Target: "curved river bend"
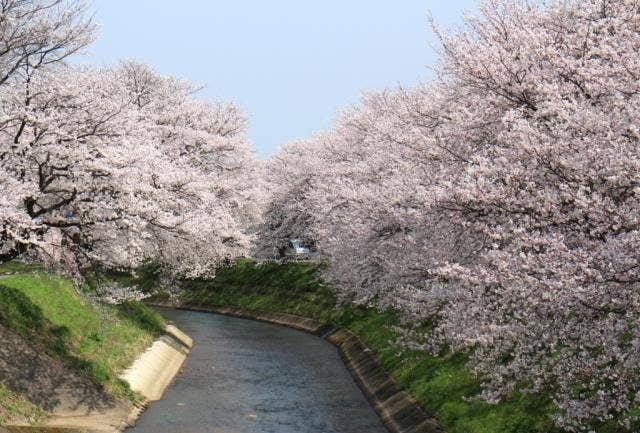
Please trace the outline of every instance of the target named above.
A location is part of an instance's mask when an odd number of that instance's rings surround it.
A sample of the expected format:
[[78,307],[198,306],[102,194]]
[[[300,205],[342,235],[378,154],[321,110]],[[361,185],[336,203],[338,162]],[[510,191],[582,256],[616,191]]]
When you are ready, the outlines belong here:
[[211,314],[177,310],[161,309],[162,314],[195,340],[195,345],[182,370],[161,401],[153,403],[140,419],[136,427],[128,429],[128,433],[387,433],[386,429],[357,386],[341,360],[337,349],[323,339],[288,328],[247,320]]

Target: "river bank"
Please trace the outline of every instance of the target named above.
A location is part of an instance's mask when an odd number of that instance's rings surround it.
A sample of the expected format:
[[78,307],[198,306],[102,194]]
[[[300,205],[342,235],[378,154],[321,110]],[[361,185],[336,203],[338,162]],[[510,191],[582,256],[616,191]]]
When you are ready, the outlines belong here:
[[[46,426],[50,428],[79,428],[85,431],[105,433],[120,431],[132,423],[150,400],[145,388],[130,379],[148,376],[146,382],[165,388],[176,373],[188,350],[180,337],[175,337],[176,332],[165,333],[165,325],[157,314],[138,303],[128,303],[118,306],[89,302],[69,279],[49,272],[37,265],[26,265],[13,262],[0,267],[0,353],[0,391],[0,426],[26,431],[34,426]],[[164,348],[158,358],[164,361],[174,357],[173,367],[153,370],[147,363],[137,367],[136,359],[153,354],[157,347]],[[173,355],[167,348],[173,346],[181,346]],[[132,368],[128,377],[121,376],[128,367]]]
[[338,350],[327,341],[298,330],[257,321],[217,314],[171,309],[160,309],[161,314],[198,341],[179,374],[161,401],[152,404],[135,426],[125,433],[224,433],[235,432],[258,433],[388,433],[381,421],[356,384],[341,359]]
[[399,383],[382,365],[375,353],[364,344],[357,335],[350,331],[316,320],[290,314],[257,310],[243,307],[223,306],[201,306],[178,302],[170,303],[160,303],[156,302],[149,305],[160,307],[176,308],[189,311],[206,312],[253,320],[288,327],[309,333],[326,340],[332,344],[339,350],[342,360],[351,373],[354,379],[389,431],[393,433],[439,433],[443,432],[435,419],[427,414],[417,401],[407,394]]
[[[401,317],[394,310],[380,310],[371,306],[356,306],[350,303],[338,304],[331,287],[323,283],[319,276],[318,265],[307,263],[293,263],[285,264],[268,262],[258,266],[252,261],[240,261],[230,267],[218,269],[214,279],[185,280],[180,282],[180,289],[174,297],[179,303],[206,308],[214,306],[241,307],[277,313],[293,314],[343,328],[357,335],[366,347],[375,352],[383,367],[391,373],[410,396],[420,403],[427,413],[432,414],[447,433],[558,433],[552,421],[553,406],[548,396],[516,393],[498,404],[488,404],[473,398],[480,390],[480,380],[467,369],[467,356],[463,353],[441,353],[437,357],[425,351],[406,347],[401,344],[403,328]],[[159,292],[156,300],[167,301],[168,294]],[[602,432],[616,431],[603,429]]]

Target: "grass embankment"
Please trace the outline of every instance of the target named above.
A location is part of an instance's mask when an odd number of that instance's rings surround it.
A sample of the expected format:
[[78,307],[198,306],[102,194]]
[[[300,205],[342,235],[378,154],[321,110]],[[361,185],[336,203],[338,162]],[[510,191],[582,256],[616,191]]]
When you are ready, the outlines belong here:
[[[70,368],[87,375],[114,395],[133,399],[137,399],[124,381],[118,379],[118,375],[135,360],[139,353],[149,346],[163,330],[161,318],[140,303],[127,303],[117,306],[90,303],[80,294],[68,278],[52,274],[35,265],[26,265],[14,262],[0,265],[0,323],[15,331],[47,353],[64,361]],[[18,416],[29,419],[37,418],[42,412],[7,389],[0,382],[0,424],[3,416],[7,418]]]
[[438,357],[431,356],[422,351],[406,349],[396,342],[400,334],[395,327],[401,324],[395,311],[381,311],[370,308],[360,308],[348,305],[336,307],[336,300],[331,289],[322,283],[318,277],[317,268],[313,265],[301,263],[280,264],[268,263],[258,266],[248,261],[243,261],[230,268],[220,269],[214,280],[192,280],[184,282],[183,301],[204,305],[232,305],[295,314],[314,318],[347,328],[358,334],[368,346],[376,351],[384,364],[413,396],[419,400],[425,408],[437,417],[448,433],[549,433],[554,431],[550,414],[553,409],[549,397],[518,394],[509,400],[496,405],[490,405],[483,402],[467,400],[479,393],[480,383],[465,366],[467,359],[462,353],[449,354]]
[[14,420],[31,424],[35,424],[42,420],[46,417],[44,411],[39,407],[33,404],[20,395],[10,390],[0,382],[0,427],[10,420]]

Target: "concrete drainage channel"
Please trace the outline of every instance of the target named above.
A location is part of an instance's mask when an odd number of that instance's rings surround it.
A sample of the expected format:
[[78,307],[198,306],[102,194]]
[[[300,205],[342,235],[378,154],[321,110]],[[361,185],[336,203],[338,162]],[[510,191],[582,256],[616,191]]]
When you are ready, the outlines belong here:
[[[166,304],[150,304],[154,306],[213,313],[261,321],[268,323],[285,326],[309,333],[325,339],[337,347],[343,360],[357,383],[390,432],[395,433],[444,433],[436,420],[427,414],[415,400],[404,391],[402,387],[382,365],[375,353],[366,347],[355,334],[347,330],[338,328],[310,319],[288,314],[268,312],[228,306],[208,307]],[[128,382],[133,390],[143,395],[145,400],[133,408],[126,416],[103,413],[74,417],[52,418],[45,427],[8,426],[0,427],[0,433],[114,433],[122,431],[133,424],[150,402],[159,400],[180,369],[193,344],[190,338],[170,324],[166,334],[161,337],[123,373],[122,378]]]
[[383,366],[375,354],[361,342],[358,336],[345,329],[338,329],[315,320],[288,314],[269,312],[229,306],[205,307],[190,305],[162,304],[158,303],[151,306],[174,308],[193,311],[213,313],[261,321],[268,323],[285,326],[309,333],[325,339],[337,347],[345,364],[369,401],[391,433],[444,433],[435,419],[426,413],[416,400],[412,398]]

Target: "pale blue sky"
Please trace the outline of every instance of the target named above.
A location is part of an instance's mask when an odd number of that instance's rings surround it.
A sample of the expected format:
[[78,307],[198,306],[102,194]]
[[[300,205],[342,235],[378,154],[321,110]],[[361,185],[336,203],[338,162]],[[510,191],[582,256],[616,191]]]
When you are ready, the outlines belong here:
[[298,138],[304,138],[329,127],[338,109],[358,101],[361,91],[398,85],[410,85],[430,76],[427,66],[436,63],[437,56],[430,45],[436,41],[426,20],[429,12],[444,26],[461,25],[463,12],[475,8],[475,0],[319,0],[314,2],[298,0],[181,0],[94,0],[95,19],[101,26],[99,36],[85,61],[98,65],[113,64],[120,59],[133,58],[151,64],[159,73],[172,74],[206,86],[199,96],[235,101],[250,117],[250,137],[259,156],[265,158],[274,154],[282,143]]

